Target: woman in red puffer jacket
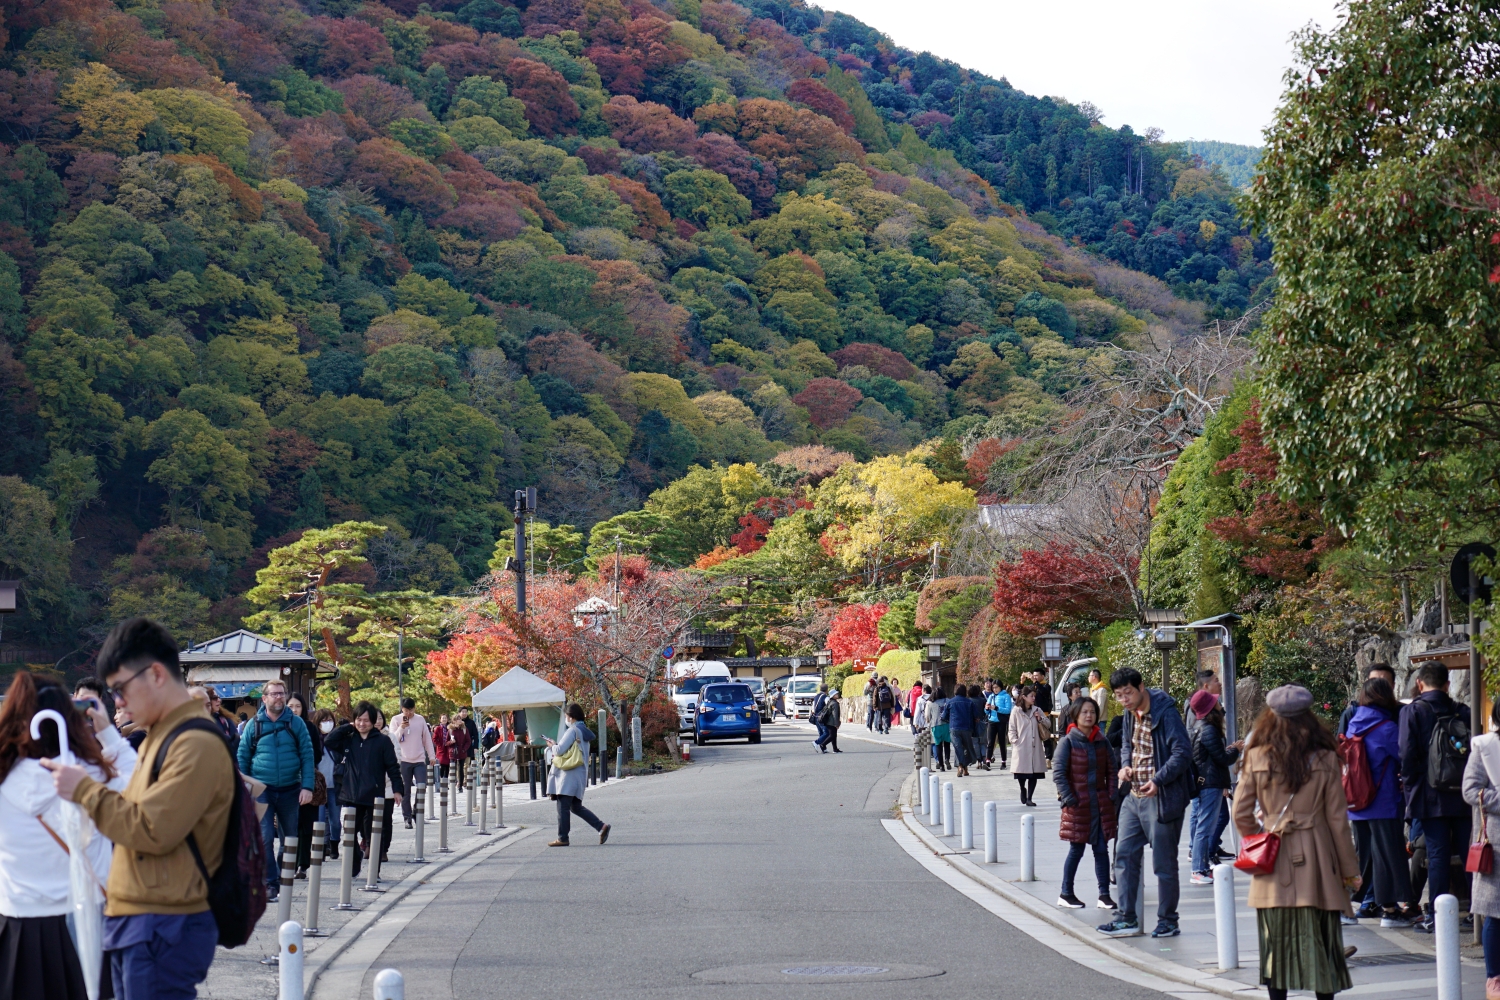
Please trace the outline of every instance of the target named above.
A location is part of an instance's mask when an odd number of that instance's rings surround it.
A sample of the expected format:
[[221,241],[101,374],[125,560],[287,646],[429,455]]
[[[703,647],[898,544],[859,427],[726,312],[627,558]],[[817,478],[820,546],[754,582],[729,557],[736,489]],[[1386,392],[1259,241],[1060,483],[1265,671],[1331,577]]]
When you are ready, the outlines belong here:
[[1054,754],[1054,777],[1062,803],[1060,837],[1071,844],[1065,863],[1059,906],[1078,909],[1085,905],[1074,893],[1075,876],[1086,847],[1092,845],[1099,893],[1099,908],[1115,909],[1115,904],[1109,893],[1109,842],[1116,834],[1115,797],[1119,764],[1117,754],[1098,725],[1099,706],[1091,697],[1074,700],[1065,712],[1070,723]]
[[453,740],[449,730],[450,718],[445,714],[440,716],[438,725],[433,728],[431,734],[435,758],[440,774],[446,779],[449,774],[449,765],[452,759]]

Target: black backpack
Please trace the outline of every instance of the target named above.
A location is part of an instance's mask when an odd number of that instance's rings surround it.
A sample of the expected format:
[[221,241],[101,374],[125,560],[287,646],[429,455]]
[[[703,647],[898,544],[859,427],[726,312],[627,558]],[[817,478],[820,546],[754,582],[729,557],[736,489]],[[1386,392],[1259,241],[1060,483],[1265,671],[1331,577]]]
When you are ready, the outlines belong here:
[[[255,926],[267,907],[267,894],[264,845],[254,800],[245,784],[231,755],[237,795],[232,796],[220,865],[217,871],[210,876],[193,834],[189,831],[186,842],[208,887],[208,902],[219,932],[218,943],[227,948],[234,948],[248,941]],[[170,746],[181,733],[191,730],[213,732],[228,747],[221,729],[209,719],[190,718],[167,734],[155,756],[148,785],[157,780]]]
[[1435,721],[1428,748],[1427,784],[1434,789],[1440,791],[1461,791],[1463,777],[1470,749],[1470,728],[1468,722],[1457,713],[1438,714],[1434,709]]

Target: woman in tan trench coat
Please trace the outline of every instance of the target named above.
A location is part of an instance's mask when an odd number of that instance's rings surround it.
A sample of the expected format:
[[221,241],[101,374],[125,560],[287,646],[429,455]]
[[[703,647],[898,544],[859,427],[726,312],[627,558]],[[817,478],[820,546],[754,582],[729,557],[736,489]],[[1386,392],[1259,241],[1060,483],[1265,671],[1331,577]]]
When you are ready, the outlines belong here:
[[1257,910],[1261,981],[1273,1000],[1284,1000],[1288,990],[1313,990],[1320,1000],[1352,987],[1343,947],[1340,914],[1351,915],[1350,890],[1359,886],[1359,867],[1347,820],[1347,806],[1333,734],[1311,713],[1312,695],[1306,688],[1289,684],[1273,690],[1251,736],[1233,806],[1233,818],[1242,837],[1266,830],[1280,834],[1280,846],[1273,874],[1252,876],[1248,904]]

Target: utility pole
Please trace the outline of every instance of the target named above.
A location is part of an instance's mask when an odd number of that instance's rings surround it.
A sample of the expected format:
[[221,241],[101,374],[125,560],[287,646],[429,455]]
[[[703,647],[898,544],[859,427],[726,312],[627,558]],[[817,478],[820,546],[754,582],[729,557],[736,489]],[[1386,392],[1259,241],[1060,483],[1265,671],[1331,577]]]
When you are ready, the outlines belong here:
[[511,567],[516,577],[516,604],[517,614],[524,617],[527,611],[526,604],[527,548],[525,528],[526,515],[535,511],[537,494],[536,486],[514,491],[514,553]]
[[404,623],[403,621],[398,632],[398,653],[397,664],[398,686],[398,706],[400,699],[404,699],[404,673],[403,669],[404,665],[403,653],[404,635]]
[[620,598],[621,566],[623,547],[623,539],[617,535],[615,546],[615,558],[613,574],[613,583],[614,605],[618,610]]

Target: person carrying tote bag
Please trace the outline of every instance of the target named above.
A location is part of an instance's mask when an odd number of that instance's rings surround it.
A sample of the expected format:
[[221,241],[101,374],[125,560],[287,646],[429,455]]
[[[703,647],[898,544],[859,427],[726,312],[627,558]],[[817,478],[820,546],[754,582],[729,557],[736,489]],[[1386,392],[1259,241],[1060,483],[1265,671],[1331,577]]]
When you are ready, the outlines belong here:
[[[1495,731],[1473,737],[1462,783],[1462,794],[1465,802],[1482,809],[1485,823],[1474,839],[1480,844],[1500,838],[1500,735]],[[1472,878],[1470,912],[1483,919],[1482,938],[1486,977],[1486,1000],[1500,1000],[1500,867],[1492,864],[1488,871],[1475,871]],[[1492,727],[1500,730],[1500,700],[1492,710]]]
[[584,712],[576,702],[567,707],[569,726],[560,741],[553,741],[550,737],[545,740],[552,749],[552,761],[547,784],[547,794],[557,802],[558,836],[548,846],[559,847],[570,846],[571,815],[578,816],[599,832],[601,845],[608,841],[610,826],[581,804],[588,781],[588,768],[583,766],[589,756],[589,746],[597,736],[583,724]]
[[1350,890],[1360,887],[1359,864],[1354,850],[1334,735],[1311,711],[1312,695],[1304,686],[1286,685],[1272,690],[1251,735],[1233,805],[1233,819],[1241,836],[1261,842],[1275,836],[1275,850],[1261,855],[1268,872],[1252,876],[1248,902],[1256,910],[1260,957],[1260,980],[1273,1000],[1285,1000],[1288,990],[1310,990],[1321,1000],[1352,986],[1344,951],[1340,915],[1351,915]]

